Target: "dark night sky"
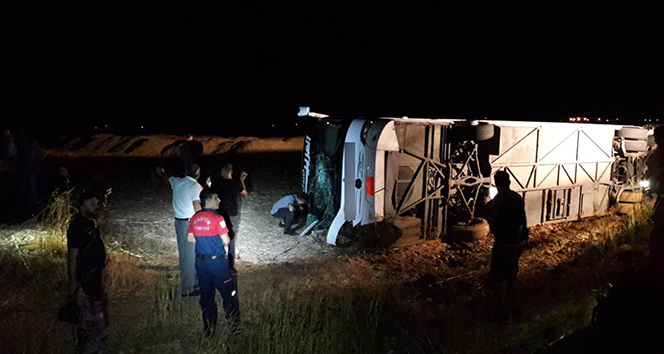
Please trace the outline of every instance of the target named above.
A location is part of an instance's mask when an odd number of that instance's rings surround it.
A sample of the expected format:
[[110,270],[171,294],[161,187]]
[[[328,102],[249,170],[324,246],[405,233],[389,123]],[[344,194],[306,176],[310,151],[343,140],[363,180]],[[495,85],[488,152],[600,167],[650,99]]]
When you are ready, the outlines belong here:
[[658,118],[664,113],[664,77],[661,21],[654,9],[622,6],[595,6],[532,2],[528,5],[482,4],[471,2],[440,2],[433,7],[411,3],[345,5],[340,2],[323,5],[278,2],[268,5],[225,4],[214,8],[197,7],[183,2],[179,5],[151,5],[13,9],[2,13],[4,63],[0,86],[0,126],[24,121],[56,134],[108,124],[129,129],[143,125],[154,132],[166,129],[223,135],[266,134],[269,124],[291,125],[299,105],[307,105],[317,112],[346,115],[513,119],[518,120],[556,120],[577,116],[631,119]]

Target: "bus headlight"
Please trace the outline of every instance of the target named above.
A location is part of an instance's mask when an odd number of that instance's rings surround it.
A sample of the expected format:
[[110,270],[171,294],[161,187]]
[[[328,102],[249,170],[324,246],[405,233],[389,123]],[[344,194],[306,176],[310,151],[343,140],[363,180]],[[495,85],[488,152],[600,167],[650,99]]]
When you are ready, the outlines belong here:
[[650,184],[649,181],[645,180],[641,180],[639,183],[639,185],[643,188],[649,188]]

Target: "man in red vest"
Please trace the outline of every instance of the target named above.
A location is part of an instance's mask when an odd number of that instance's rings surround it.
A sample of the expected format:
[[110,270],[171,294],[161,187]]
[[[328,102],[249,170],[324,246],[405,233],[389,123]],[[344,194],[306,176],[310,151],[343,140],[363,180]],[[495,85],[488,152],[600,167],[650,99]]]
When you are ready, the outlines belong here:
[[196,255],[195,266],[201,294],[200,303],[203,314],[204,328],[206,335],[212,335],[216,327],[218,314],[217,305],[215,301],[215,288],[220,292],[223,302],[223,306],[226,313],[226,318],[236,326],[240,316],[238,299],[227,257],[226,246],[230,243],[229,231],[223,217],[215,211],[219,208],[220,200],[218,194],[210,189],[204,189],[200,194],[200,198],[202,209],[191,218],[187,235],[188,242],[195,243],[195,251]]

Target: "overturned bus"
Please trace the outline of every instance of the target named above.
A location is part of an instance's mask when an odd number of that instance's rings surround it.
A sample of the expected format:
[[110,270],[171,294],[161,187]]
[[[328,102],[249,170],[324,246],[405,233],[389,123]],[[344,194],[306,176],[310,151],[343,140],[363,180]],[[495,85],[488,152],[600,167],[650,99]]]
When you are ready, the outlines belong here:
[[436,119],[332,117],[311,112],[308,107],[301,107],[299,115],[314,117],[313,127],[305,138],[303,157],[302,189],[312,197],[311,212],[320,222],[317,226],[327,230],[327,243],[340,244],[340,231],[384,222],[391,223],[404,216],[419,219],[420,239],[438,239],[460,230],[489,230],[481,217],[486,202],[493,196],[492,175],[501,169],[510,173],[513,189],[524,197],[529,225],[575,219],[604,213],[614,206],[624,213],[642,200],[646,157],[653,146],[649,129],[637,126],[571,123]]

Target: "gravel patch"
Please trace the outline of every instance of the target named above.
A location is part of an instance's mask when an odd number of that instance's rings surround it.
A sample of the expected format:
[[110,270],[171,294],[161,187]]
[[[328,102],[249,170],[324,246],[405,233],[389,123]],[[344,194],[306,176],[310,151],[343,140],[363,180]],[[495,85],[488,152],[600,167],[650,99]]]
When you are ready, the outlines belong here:
[[[317,231],[303,237],[284,235],[282,228],[278,227],[279,220],[271,216],[270,210],[274,202],[285,195],[298,192],[300,184],[300,168],[299,153],[274,157],[262,155],[237,156],[233,158],[248,171],[249,196],[243,200],[241,208],[241,224],[236,245],[240,254],[238,263],[259,264],[292,261],[299,259],[317,259],[337,256],[340,252],[337,247],[326,244],[324,231]],[[176,255],[177,249],[173,224],[173,211],[171,201],[171,191],[168,181],[153,175],[150,171],[161,162],[156,159],[136,159],[127,158],[119,160],[96,160],[94,166],[104,174],[107,184],[113,188],[106,212],[108,222],[106,235],[114,241],[117,241],[129,248],[148,253],[154,252]],[[209,158],[200,164],[211,169],[219,164],[222,158]],[[133,170],[133,174],[118,173],[123,170]]]

